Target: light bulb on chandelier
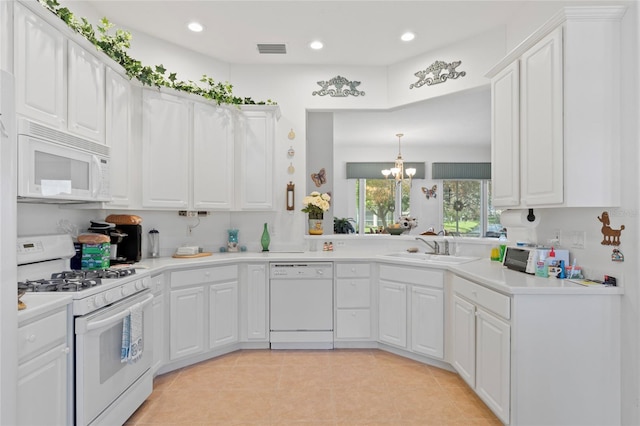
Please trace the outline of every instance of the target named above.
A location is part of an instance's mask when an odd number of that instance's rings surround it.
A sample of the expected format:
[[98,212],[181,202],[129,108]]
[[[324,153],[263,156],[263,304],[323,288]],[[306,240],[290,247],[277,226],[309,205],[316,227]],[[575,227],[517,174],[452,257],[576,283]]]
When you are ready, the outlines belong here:
[[401,150],[401,139],[404,135],[401,133],[395,134],[398,138],[398,155],[394,163],[394,167],[389,169],[385,169],[381,171],[386,180],[391,174],[393,176],[397,183],[401,183],[403,181],[405,172],[411,183],[411,180],[416,173],[416,168],[410,168],[404,169],[404,161],[402,157]]

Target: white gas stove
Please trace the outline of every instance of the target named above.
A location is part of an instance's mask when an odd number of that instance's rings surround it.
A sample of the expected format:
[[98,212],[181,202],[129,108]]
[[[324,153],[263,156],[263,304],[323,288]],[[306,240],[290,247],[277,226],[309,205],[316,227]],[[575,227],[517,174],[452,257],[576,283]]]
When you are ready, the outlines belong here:
[[[74,366],[72,375],[75,376],[74,421],[75,425],[112,424],[122,424],[152,392],[152,377],[150,368],[153,356],[152,307],[151,281],[149,272],[131,267],[93,271],[70,271],[70,258],[75,255],[75,249],[70,235],[40,235],[42,236],[19,237],[17,241],[18,276],[18,290],[29,292],[30,298],[50,297],[56,294],[72,298],[74,338]],[[135,345],[135,358],[127,355]],[[135,343],[124,345],[125,338]]]

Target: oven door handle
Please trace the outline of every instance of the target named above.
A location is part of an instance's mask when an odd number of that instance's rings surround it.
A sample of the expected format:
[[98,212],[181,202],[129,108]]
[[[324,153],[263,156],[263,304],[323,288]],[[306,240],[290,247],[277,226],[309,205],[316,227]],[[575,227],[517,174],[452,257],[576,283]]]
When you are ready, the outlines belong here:
[[[83,334],[90,331],[107,327],[119,321],[124,318],[130,314],[130,309],[125,310],[117,313],[105,319],[93,322],[82,322],[77,325],[76,330],[76,334]],[[151,302],[154,296],[149,294],[145,299],[140,302],[139,303],[142,309],[146,305]]]

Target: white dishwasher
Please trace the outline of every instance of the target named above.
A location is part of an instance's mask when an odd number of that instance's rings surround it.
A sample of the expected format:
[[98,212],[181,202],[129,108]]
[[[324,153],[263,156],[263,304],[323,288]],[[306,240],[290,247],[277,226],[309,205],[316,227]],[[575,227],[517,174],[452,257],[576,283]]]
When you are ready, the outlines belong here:
[[270,344],[272,349],[333,349],[333,264],[328,262],[309,262],[305,263],[270,263]]

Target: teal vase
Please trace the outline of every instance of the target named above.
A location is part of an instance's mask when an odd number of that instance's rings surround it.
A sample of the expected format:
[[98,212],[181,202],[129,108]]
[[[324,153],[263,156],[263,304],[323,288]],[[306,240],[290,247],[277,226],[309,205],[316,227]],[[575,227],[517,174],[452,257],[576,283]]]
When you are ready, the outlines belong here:
[[264,223],[264,227],[261,239],[262,251],[265,252],[269,251],[270,237],[268,230],[268,226],[267,223]]

